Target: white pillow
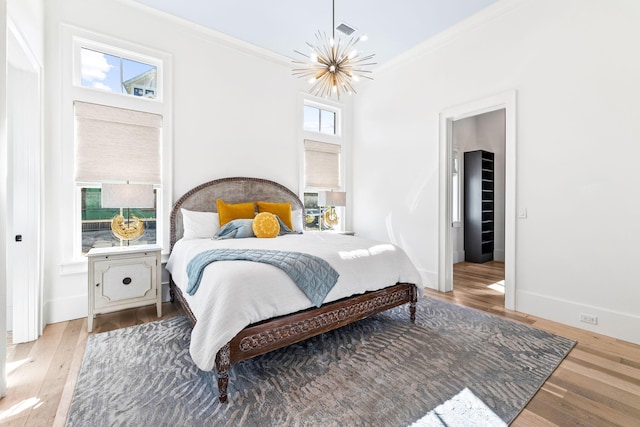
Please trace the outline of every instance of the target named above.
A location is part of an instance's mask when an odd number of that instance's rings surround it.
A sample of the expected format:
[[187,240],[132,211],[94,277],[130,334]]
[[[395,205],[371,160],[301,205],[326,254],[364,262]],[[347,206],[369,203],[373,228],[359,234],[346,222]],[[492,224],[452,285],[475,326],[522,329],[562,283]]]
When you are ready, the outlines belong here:
[[300,232],[304,231],[304,219],[302,214],[302,210],[298,209],[299,210],[292,210],[291,215],[292,213],[292,219],[293,231],[300,231]]
[[212,238],[220,228],[218,213],[208,212],[191,211],[181,208],[181,211],[183,219],[183,226],[184,230],[183,234],[183,238],[187,239]]

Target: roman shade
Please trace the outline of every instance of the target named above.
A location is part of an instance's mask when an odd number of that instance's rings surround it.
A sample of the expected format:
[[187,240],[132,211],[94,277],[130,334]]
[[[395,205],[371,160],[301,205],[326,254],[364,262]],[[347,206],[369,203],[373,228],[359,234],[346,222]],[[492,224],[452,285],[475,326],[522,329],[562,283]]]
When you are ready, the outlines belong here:
[[305,188],[315,188],[336,189],[340,187],[340,153],[341,149],[340,145],[309,140],[304,140],[305,154]]
[[76,101],[74,105],[75,115],[75,182],[130,182],[154,184],[161,184],[161,135],[162,115]]

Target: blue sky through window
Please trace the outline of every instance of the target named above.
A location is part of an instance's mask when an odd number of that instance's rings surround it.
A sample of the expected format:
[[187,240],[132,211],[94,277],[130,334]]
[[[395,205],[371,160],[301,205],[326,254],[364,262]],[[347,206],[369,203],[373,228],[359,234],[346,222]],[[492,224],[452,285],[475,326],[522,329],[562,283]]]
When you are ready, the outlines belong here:
[[[122,83],[141,75],[152,69],[156,69],[155,66],[84,48],[81,48],[81,86],[88,87],[109,91],[116,93],[127,93]],[[149,86],[155,90],[156,84],[154,76],[153,83]]]
[[336,114],[334,112],[306,105],[304,107],[303,129],[307,131],[318,132],[331,135],[336,135],[335,120]]

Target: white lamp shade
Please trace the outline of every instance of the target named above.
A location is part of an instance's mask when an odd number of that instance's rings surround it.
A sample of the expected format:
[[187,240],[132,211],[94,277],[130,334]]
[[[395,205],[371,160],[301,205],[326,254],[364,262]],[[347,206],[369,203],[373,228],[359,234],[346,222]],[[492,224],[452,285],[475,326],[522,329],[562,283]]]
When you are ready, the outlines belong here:
[[328,191],[318,191],[318,206],[346,206],[346,192]]
[[101,186],[102,208],[154,208],[154,196],[153,185],[149,184],[105,184]]

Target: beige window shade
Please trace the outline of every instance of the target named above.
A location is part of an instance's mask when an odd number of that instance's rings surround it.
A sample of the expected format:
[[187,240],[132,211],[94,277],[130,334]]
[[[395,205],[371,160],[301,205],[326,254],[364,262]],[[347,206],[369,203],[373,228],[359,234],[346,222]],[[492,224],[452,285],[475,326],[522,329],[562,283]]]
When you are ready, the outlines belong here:
[[336,189],[340,188],[340,145],[332,144],[309,140],[304,140],[305,154],[305,187],[332,189]]
[[75,101],[74,105],[75,111],[75,178],[76,182],[132,182],[157,184],[161,183],[161,138],[162,116],[160,115]]

